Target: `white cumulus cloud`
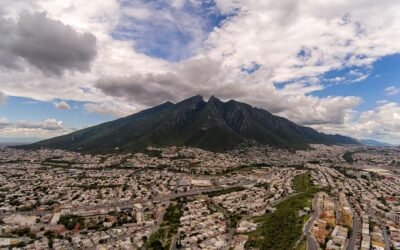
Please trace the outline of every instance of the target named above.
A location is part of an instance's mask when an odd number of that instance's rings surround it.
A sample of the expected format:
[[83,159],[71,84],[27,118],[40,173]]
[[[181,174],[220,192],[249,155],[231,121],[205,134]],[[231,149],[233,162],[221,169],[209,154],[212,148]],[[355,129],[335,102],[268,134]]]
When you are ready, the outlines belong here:
[[389,96],[394,96],[399,94],[400,92],[400,88],[394,86],[390,86],[386,88],[385,87],[384,92]]
[[63,110],[67,110],[71,109],[71,107],[67,102],[63,101],[55,103],[54,104],[57,109]]

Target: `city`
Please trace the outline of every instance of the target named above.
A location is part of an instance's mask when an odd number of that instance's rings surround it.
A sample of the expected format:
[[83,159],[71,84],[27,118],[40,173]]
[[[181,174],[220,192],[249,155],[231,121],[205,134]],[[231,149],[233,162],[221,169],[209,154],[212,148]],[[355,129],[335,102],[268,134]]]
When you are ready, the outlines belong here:
[[400,250],[400,0],[13,0],[0,0],[0,250]]
[[183,147],[158,148],[148,147],[145,152],[132,154],[87,155],[60,150],[25,150],[6,148],[0,149],[0,217],[0,247],[16,249],[292,249],[400,249],[400,148],[385,148],[313,145],[313,149],[293,152],[266,146],[242,148],[224,153],[215,153],[199,149]]

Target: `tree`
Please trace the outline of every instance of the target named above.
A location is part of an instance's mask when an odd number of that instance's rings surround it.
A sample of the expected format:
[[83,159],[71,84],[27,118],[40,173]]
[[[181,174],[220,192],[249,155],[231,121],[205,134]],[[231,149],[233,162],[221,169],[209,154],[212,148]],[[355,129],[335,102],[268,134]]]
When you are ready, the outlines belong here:
[[159,240],[156,240],[152,242],[150,246],[152,249],[157,250],[164,250],[164,248],[162,244]]
[[82,226],[84,223],[84,221],[82,217],[77,215],[65,214],[67,215],[62,215],[59,220],[58,224],[61,224],[65,226],[68,230],[72,230],[77,224],[80,224]]

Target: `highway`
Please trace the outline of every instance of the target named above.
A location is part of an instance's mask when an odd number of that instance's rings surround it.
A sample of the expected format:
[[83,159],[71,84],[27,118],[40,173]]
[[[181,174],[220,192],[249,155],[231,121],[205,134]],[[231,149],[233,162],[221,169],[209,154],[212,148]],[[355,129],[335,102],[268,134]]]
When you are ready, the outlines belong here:
[[[227,187],[215,187],[200,189],[192,190],[187,192],[183,192],[169,195],[164,195],[156,197],[150,200],[136,199],[132,199],[124,201],[116,200],[109,201],[108,204],[94,205],[90,205],[76,206],[69,209],[71,213],[78,213],[81,211],[99,210],[103,209],[108,210],[124,207],[133,207],[133,205],[138,203],[143,205],[148,202],[151,201],[158,203],[159,202],[167,202],[172,200],[178,198],[197,195],[217,191],[221,191],[237,187],[241,187],[252,183],[244,182],[238,184]],[[19,214],[27,216],[38,216],[40,217],[45,215],[54,213],[55,212],[52,210],[39,211],[35,210],[34,211],[11,213],[3,213],[4,218],[13,214]]]

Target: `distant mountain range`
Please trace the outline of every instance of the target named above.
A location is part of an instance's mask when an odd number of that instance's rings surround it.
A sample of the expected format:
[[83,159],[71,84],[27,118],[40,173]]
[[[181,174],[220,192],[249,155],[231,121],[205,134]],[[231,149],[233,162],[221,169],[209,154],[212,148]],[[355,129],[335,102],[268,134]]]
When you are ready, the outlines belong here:
[[368,145],[366,146],[382,147],[387,147],[396,146],[388,143],[386,143],[370,139],[362,139],[360,140],[359,140],[361,144]]
[[30,144],[41,140],[43,139],[30,137],[25,138],[15,137],[0,137],[0,146],[12,146],[26,144]]
[[276,116],[265,110],[253,107],[247,104],[231,100],[225,103],[212,96],[206,103],[201,96],[194,96],[175,104],[168,102],[126,117],[87,128],[65,135],[42,141],[33,144],[21,146],[23,148],[56,148],[89,153],[132,152],[142,151],[148,146],[164,147],[169,146],[191,146],[213,151],[222,151],[232,149],[242,144],[263,145],[270,145],[282,148],[295,149],[303,149],[314,143],[325,144],[360,144],[356,139],[339,135],[330,135],[318,132],[311,128],[298,125],[284,118]]

